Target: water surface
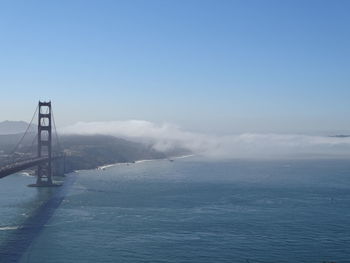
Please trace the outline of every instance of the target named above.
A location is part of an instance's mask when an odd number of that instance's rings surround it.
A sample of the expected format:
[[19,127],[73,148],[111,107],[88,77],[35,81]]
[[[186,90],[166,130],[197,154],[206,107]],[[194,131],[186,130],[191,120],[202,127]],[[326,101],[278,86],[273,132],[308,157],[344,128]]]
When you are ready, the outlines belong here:
[[[0,189],[0,257],[3,262],[78,262],[321,262],[325,261],[350,262],[350,161],[342,160],[268,161],[210,161],[194,157],[171,162],[164,160],[117,166],[102,170],[81,171],[67,176],[65,188],[52,190],[31,188],[26,187],[34,178],[17,175],[1,180]],[[9,250],[9,240],[20,248],[13,256]],[[21,234],[27,241],[21,240]]]

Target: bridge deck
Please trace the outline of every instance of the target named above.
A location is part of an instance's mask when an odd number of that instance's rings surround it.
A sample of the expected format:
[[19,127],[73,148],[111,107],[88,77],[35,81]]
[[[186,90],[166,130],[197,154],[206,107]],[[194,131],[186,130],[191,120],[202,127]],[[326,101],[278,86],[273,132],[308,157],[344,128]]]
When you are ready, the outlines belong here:
[[[22,170],[24,170],[37,165],[43,163],[47,162],[49,159],[46,155],[45,157],[39,157],[28,159],[23,161],[19,161],[11,164],[0,167],[0,178],[1,178],[5,177],[14,173],[16,173]],[[51,159],[54,160],[62,157],[60,156],[51,157],[53,158]]]

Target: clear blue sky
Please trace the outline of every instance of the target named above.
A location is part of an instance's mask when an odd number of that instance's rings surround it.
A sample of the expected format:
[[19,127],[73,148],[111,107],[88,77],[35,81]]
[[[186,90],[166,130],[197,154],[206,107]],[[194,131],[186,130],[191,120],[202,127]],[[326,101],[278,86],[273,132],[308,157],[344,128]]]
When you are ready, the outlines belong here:
[[1,90],[0,119],[28,120],[39,99],[51,99],[54,103],[57,121],[61,126],[80,121],[97,121],[139,119],[157,122],[171,122],[191,130],[223,133],[240,132],[306,132],[350,130],[350,1],[330,0],[275,1],[261,0],[224,1],[158,0],[123,1],[109,0],[30,1],[0,0],[0,84]]

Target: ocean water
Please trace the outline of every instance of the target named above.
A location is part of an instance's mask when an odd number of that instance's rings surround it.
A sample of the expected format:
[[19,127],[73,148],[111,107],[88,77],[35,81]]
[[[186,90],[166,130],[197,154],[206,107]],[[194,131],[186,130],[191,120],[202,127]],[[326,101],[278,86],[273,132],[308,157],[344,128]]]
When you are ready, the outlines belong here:
[[0,180],[0,262],[29,262],[33,263],[70,262],[211,262],[350,262],[350,160],[300,160],[266,161],[223,160],[219,161],[206,160],[198,157],[190,157],[173,161],[162,160],[110,167],[104,170],[81,171],[67,175],[61,188],[47,189],[26,187],[35,180],[29,176],[16,175]]

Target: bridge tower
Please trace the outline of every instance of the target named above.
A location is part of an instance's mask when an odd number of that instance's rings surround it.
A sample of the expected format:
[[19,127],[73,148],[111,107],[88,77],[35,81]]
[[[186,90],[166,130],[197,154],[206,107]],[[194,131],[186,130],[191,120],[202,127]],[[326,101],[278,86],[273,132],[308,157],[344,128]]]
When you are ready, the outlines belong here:
[[37,153],[38,157],[48,157],[48,162],[42,163],[38,165],[37,172],[37,179],[36,186],[53,186],[52,175],[52,118],[51,101],[47,102],[43,102],[39,101],[38,112],[38,144]]

